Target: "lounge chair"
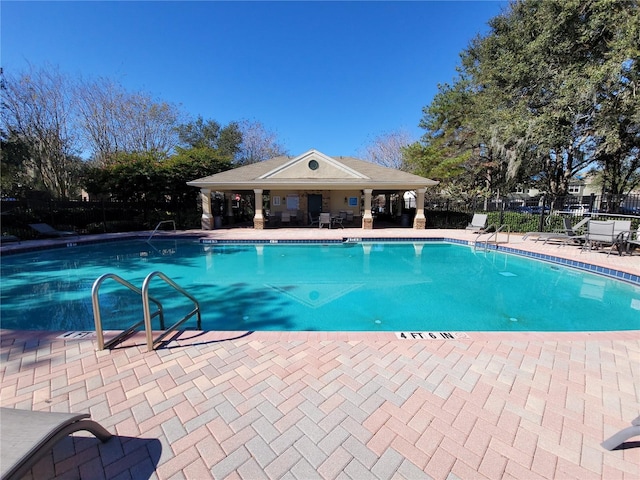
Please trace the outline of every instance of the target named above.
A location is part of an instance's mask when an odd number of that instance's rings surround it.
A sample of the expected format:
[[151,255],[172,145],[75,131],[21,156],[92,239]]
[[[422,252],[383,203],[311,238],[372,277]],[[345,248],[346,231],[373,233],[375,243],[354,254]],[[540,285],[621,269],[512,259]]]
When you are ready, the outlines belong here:
[[76,431],[86,430],[90,432],[103,442],[109,440],[112,435],[98,423],[91,420],[86,420],[90,415],[86,414],[29,411],[7,408],[0,408],[0,436],[2,440],[0,447],[0,479],[5,480],[21,479],[59,440]]
[[482,231],[486,228],[487,222],[487,214],[474,214],[472,218],[471,222],[466,228],[466,230],[473,230],[475,234]]
[[590,218],[585,218],[572,227],[570,218],[564,216],[563,221],[563,229],[550,232],[526,232],[523,237],[523,241],[531,237],[535,238],[535,242],[544,239],[545,243],[549,241],[564,241],[571,240],[571,237],[580,237],[582,228],[589,222]]
[[38,224],[30,224],[29,226],[34,230],[38,232],[41,236],[51,238],[55,238],[73,236],[79,235],[75,232],[67,231],[63,231],[57,230],[45,223],[40,223]]
[[323,225],[327,225],[329,229],[330,227],[331,229],[331,217],[330,213],[321,213],[319,219],[319,228],[323,228]]
[[640,415],[631,422],[632,427],[628,427],[618,432],[600,444],[607,450],[614,450],[625,442],[629,439],[636,436],[640,436]]
[[545,244],[550,241],[562,241],[562,245],[565,245],[570,242],[575,243],[580,243],[584,241],[584,235],[583,228],[588,227],[588,224],[591,219],[589,217],[585,218],[572,227],[570,219],[565,217],[563,218],[564,228],[564,233],[557,233],[550,235],[546,235],[544,243]]
[[616,245],[618,245],[617,236],[614,232],[615,228],[615,222],[611,221],[602,221],[592,220],[588,222],[587,232],[584,236],[584,241],[581,252],[587,249],[596,249],[606,245],[610,245],[608,256]]
[[20,242],[20,238],[16,236],[7,234],[2,234],[4,235],[0,235],[0,245],[2,244],[9,243],[13,243],[17,242],[18,243]]

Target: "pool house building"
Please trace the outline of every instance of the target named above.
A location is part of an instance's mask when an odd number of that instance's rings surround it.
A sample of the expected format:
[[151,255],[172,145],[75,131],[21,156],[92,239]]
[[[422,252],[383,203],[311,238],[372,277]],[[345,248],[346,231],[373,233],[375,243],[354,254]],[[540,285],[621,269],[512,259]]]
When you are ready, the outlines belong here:
[[[255,200],[253,223],[255,229],[263,229],[269,224],[286,226],[293,223],[300,225],[318,224],[321,213],[330,214],[334,219],[338,217],[364,229],[373,229],[374,217],[372,210],[372,199],[379,195],[395,195],[401,199],[406,191],[416,192],[416,209],[412,227],[416,229],[424,229],[426,225],[424,210],[424,196],[427,188],[437,185],[437,181],[350,157],[330,157],[316,150],[310,150],[296,157],[282,156],[187,182],[191,186],[200,188],[202,204],[202,227],[205,231],[218,227],[219,216],[234,217],[234,199],[243,195],[253,195]],[[220,212],[215,200],[221,194],[225,197],[224,210]],[[401,216],[403,210],[397,207],[394,215]]]

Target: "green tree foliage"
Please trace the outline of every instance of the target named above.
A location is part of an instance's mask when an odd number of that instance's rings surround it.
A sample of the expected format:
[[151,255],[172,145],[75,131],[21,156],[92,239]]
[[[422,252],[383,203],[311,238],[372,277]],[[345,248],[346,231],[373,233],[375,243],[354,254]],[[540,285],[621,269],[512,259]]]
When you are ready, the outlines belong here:
[[87,190],[91,195],[107,197],[117,201],[140,202],[146,201],[171,203],[174,207],[191,206],[195,203],[198,191],[192,187],[186,186],[187,181],[227,170],[232,167],[230,157],[206,146],[182,149],[176,154],[167,159],[149,152],[135,153],[121,153],[116,155],[113,161],[106,165],[90,168],[86,173],[84,182]]
[[491,20],[489,35],[475,38],[461,56],[460,75],[453,86],[441,86],[431,105],[425,108],[421,126],[427,130],[422,140],[425,145],[441,149],[441,162],[450,161],[469,174],[470,187],[483,184],[488,189],[508,188],[513,181],[537,182],[548,192],[555,195],[567,194],[570,178],[592,166],[603,171],[606,191],[622,193],[637,185],[639,142],[638,120],[639,12],[637,0],[522,0],[513,2],[503,14]]
[[164,194],[175,205],[191,207],[195,204],[195,199],[199,193],[195,188],[188,186],[186,182],[199,178],[232,169],[232,160],[225,148],[217,151],[208,147],[196,147],[188,150],[183,150],[160,164],[160,172],[164,179]]
[[87,178],[85,182],[89,193],[96,194],[109,195],[113,200],[124,201],[157,201],[163,196],[163,179],[160,173],[161,161],[151,153],[144,152],[140,153],[118,153],[107,166],[94,168],[87,172]]
[[240,150],[240,145],[242,142],[242,135],[237,122],[233,122],[224,127],[214,120],[207,120],[206,123],[200,115],[196,120],[179,126],[177,128],[180,145],[178,150],[207,148],[229,158],[234,158]]
[[24,196],[26,192],[33,190],[34,186],[31,179],[26,173],[26,167],[29,161],[29,145],[18,136],[14,135],[8,135],[5,131],[0,131],[0,190],[2,197],[8,197],[19,198]]

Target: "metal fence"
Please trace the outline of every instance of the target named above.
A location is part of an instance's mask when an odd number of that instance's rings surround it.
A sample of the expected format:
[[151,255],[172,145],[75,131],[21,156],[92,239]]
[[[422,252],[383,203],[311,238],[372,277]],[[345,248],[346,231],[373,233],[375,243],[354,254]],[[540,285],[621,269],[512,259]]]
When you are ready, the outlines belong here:
[[[427,228],[465,228],[474,213],[484,212],[489,214],[489,224],[508,225],[510,232],[549,231],[562,228],[562,218],[568,216],[575,217],[576,221],[586,216],[602,219],[630,218],[634,229],[640,225],[640,195],[614,196],[601,196],[592,195],[584,197],[570,196],[565,197],[528,199],[500,198],[456,198],[437,196],[425,197],[425,211],[427,219]],[[0,204],[2,235],[11,234],[24,239],[35,238],[36,232],[29,228],[30,223],[47,223],[61,230],[74,230],[80,233],[100,233],[145,230],[153,229],[161,220],[175,220],[178,229],[199,228],[201,213],[195,205],[187,210],[175,211],[169,203],[138,202],[134,203],[101,201],[95,202],[77,201],[3,200]],[[416,210],[410,209],[402,212],[409,215]],[[411,226],[410,219],[400,226]],[[391,218],[392,222],[398,222],[397,218]]]
[[428,226],[435,228],[463,228],[473,213],[481,212],[488,213],[489,224],[508,225],[511,232],[550,231],[562,228],[563,223],[562,218],[567,216],[575,218],[575,221],[587,217],[602,219],[630,219],[635,230],[640,222],[640,195],[626,195],[622,196],[608,195],[602,196],[591,195],[587,196],[578,196],[526,198],[460,198],[454,199],[449,197],[429,196],[424,200]]
[[37,238],[37,233],[28,226],[34,223],[47,223],[60,230],[74,230],[80,234],[95,233],[104,233],[145,230],[153,229],[161,220],[175,220],[178,228],[196,228],[200,226],[200,214],[195,207],[187,211],[174,211],[169,203],[136,202],[82,201],[13,200],[4,200],[0,203],[2,235],[14,235],[24,239]]
[[522,213],[540,213],[543,209],[549,212],[568,212],[582,215],[592,213],[624,215],[640,215],[640,195],[591,195],[587,196],[575,196],[551,197],[543,196],[532,198],[523,196],[519,198],[508,197],[488,198],[471,197],[465,198],[456,198],[437,196],[428,196],[425,200],[425,207],[431,211],[444,210],[472,212],[476,211],[492,212],[504,210]]

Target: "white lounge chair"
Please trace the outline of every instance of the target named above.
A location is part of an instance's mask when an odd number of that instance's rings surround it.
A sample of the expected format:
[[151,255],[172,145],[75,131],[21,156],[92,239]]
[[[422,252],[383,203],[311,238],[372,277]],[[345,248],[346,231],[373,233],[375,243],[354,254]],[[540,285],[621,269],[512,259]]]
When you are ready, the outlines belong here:
[[487,214],[474,214],[472,218],[471,222],[466,228],[466,230],[472,230],[476,233],[481,231],[485,229],[487,224]]
[[71,236],[75,236],[79,235],[75,232],[67,231],[63,231],[57,230],[45,223],[41,223],[37,224],[31,224],[29,225],[32,229],[37,231],[41,236],[45,237],[54,238]]

